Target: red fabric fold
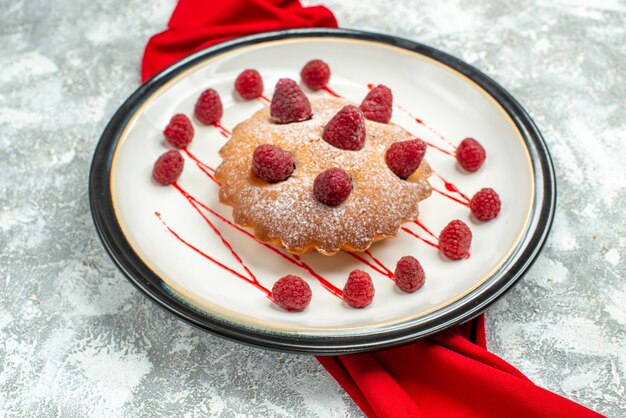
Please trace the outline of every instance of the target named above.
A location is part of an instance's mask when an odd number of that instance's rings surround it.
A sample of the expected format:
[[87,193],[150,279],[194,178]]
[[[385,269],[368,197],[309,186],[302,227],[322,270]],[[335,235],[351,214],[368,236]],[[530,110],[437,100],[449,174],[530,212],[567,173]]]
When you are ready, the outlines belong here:
[[484,345],[484,320],[482,316],[466,324],[438,334],[430,338],[395,348],[368,353],[330,357],[318,357],[319,361],[348,393],[368,417],[512,417],[597,417],[602,416],[593,411],[535,385],[518,370],[502,359],[487,351]]
[[327,8],[320,6],[304,7],[296,0],[180,0],[170,19],[167,30],[153,36],[146,46],[142,62],[142,81],[145,81],[168,66],[192,53],[214,44],[234,38],[261,32],[294,28],[317,27],[338,27],[334,16]]
[[[518,370],[486,349],[484,321],[482,315],[474,320],[426,339],[396,348],[361,354],[317,358],[354,400],[368,417],[386,418],[417,417],[596,417],[600,415],[567,399],[536,386]],[[142,63],[142,80],[146,80],[174,62],[208,46],[233,38],[264,31],[303,27],[336,27],[337,23],[332,13],[324,7],[304,7],[296,0],[180,0],[170,20],[168,29],[152,37],[146,47]]]

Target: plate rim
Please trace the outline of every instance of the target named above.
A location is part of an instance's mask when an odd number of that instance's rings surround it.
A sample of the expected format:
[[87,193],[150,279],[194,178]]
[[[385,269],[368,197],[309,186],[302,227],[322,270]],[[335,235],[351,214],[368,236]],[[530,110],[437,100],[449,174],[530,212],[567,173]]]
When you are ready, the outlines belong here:
[[[542,135],[528,113],[504,88],[479,70],[461,60],[434,48],[408,39],[378,33],[346,29],[309,28],[265,32],[231,40],[201,50],[171,65],[140,86],[119,108],[106,126],[94,152],[89,177],[89,200],[92,217],[99,237],[107,252],[123,275],[148,298],[180,319],[204,330],[232,340],[263,348],[309,354],[328,355],[352,353],[390,347],[428,336],[476,317],[514,285],[533,264],[544,245],[551,228],[556,207],[556,179],[551,157]],[[114,211],[110,186],[111,162],[122,132],[142,103],[169,80],[188,68],[206,59],[240,47],[290,38],[308,38],[312,37],[354,39],[376,42],[401,48],[423,55],[457,71],[475,83],[503,108],[517,128],[529,152],[535,180],[535,200],[524,236],[497,272],[473,291],[451,304],[426,316],[432,319],[419,324],[409,324],[398,329],[355,336],[321,336],[261,332],[200,311],[170,294],[160,277],[149,268],[134,251],[123,233]],[[519,257],[511,267],[509,261],[519,253]]]

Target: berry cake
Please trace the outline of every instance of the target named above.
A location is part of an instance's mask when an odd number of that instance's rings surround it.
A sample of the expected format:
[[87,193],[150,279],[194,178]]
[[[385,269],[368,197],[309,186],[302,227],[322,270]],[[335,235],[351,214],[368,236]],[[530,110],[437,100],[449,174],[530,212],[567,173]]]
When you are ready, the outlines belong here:
[[[283,246],[288,251],[296,254],[316,250],[326,256],[341,251],[364,251],[375,241],[395,236],[402,223],[417,219],[419,202],[432,194],[427,178],[431,175],[430,166],[422,159],[426,147],[409,142],[387,153],[393,144],[416,140],[409,133],[397,125],[367,120],[356,105],[346,100],[331,98],[307,99],[297,87],[281,79],[278,86],[288,91],[285,97],[296,102],[296,112],[286,113],[275,96],[276,108],[266,107],[235,127],[231,138],[219,152],[223,160],[214,175],[220,183],[220,201],[233,207],[233,217],[238,224],[253,228],[258,240]],[[403,167],[409,164],[409,169],[399,170],[394,167],[397,159]]]

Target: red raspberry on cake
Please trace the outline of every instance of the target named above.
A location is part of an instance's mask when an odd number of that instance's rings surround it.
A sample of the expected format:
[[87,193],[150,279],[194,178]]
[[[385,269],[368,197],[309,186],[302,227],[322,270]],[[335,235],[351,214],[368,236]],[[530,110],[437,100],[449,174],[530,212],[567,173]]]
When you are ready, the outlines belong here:
[[249,100],[257,98],[261,96],[263,91],[263,81],[258,71],[253,69],[246,69],[236,78],[235,85],[235,89],[242,98],[246,100]]
[[425,282],[425,274],[421,265],[417,259],[411,256],[403,256],[397,263],[394,275],[396,286],[401,290],[407,293],[413,293],[422,287]]
[[405,179],[415,172],[420,165],[426,152],[427,146],[422,140],[415,138],[417,139],[393,143],[386,152],[385,156],[385,160],[389,168],[400,178]]
[[471,213],[479,220],[484,221],[488,221],[498,216],[501,208],[501,202],[498,194],[491,188],[483,188],[472,197],[470,204]]
[[388,123],[390,120],[392,115],[393,97],[391,90],[387,87],[383,85],[379,85],[371,90],[367,95],[361,104],[360,108],[366,119],[377,122],[384,123]]
[[442,230],[439,236],[439,244],[441,252],[450,259],[455,260],[459,260],[468,256],[472,239],[472,233],[468,226],[460,220],[453,220]]
[[470,172],[475,172],[482,166],[486,158],[486,154],[485,150],[479,142],[472,138],[466,138],[458,145],[456,152],[456,158],[460,166],[464,169]]
[[363,308],[369,305],[372,301],[374,297],[375,291],[372,280],[369,274],[361,270],[353,270],[350,274],[343,290],[343,297],[345,302],[350,306],[354,308]]
[[364,117],[362,113],[356,106],[349,105],[342,108],[326,125],[323,132],[323,139],[330,144],[340,149],[354,151],[361,149],[364,145],[366,134]]
[[296,82],[290,79],[282,78],[277,82],[270,106],[270,112],[273,122],[280,124],[285,124],[294,122],[298,122],[310,119],[312,116],[311,105],[308,99]]
[[313,188],[314,194],[317,200],[322,203],[329,206],[337,206],[345,201],[352,191],[352,182],[350,177],[343,169],[335,167],[324,171],[315,178]]
[[295,163],[293,157],[289,152],[285,151],[278,147],[268,144],[264,144],[257,147],[254,152],[252,165],[253,171],[259,178],[268,182],[278,182],[283,181],[290,177],[295,168]]
[[213,89],[206,89],[200,96],[196,102],[194,112],[197,119],[205,125],[210,125],[219,122],[223,114],[223,106],[219,94]]
[[330,77],[330,68],[324,61],[317,59],[308,62],[301,71],[301,79],[306,86],[312,90],[319,90],[326,86]]
[[170,150],[161,155],[154,164],[152,174],[153,179],[161,185],[168,185],[173,183],[178,179],[182,172],[184,164],[184,159],[178,151]]
[[192,141],[194,134],[194,129],[192,123],[186,115],[182,114],[176,114],[170,120],[163,133],[168,142],[173,146],[180,148],[184,148]]
[[277,305],[286,310],[292,312],[299,312],[304,310],[310,303],[312,297],[312,293],[308,284],[300,277],[293,275],[287,275],[276,281],[272,288],[272,298]]

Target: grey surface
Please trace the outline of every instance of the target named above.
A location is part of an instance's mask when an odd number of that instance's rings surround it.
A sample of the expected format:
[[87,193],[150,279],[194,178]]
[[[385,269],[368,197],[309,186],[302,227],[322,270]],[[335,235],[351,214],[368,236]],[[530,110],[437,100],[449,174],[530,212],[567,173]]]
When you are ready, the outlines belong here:
[[[166,314],[138,293],[113,266],[96,237],[88,209],[87,178],[91,155],[108,118],[139,83],[139,64],[143,46],[149,35],[163,28],[174,4],[171,0],[146,1],[3,0],[0,4],[0,354],[0,412],[0,416],[206,416],[360,416],[360,411],[313,358],[274,353],[239,345],[202,333]],[[536,120],[553,153],[559,181],[559,202],[554,230],[540,259],[523,281],[487,312],[488,341],[490,349],[519,368],[538,384],[610,416],[621,417],[626,400],[626,312],[624,186],[626,114],[626,2],[617,0],[493,1],[398,2],[362,0],[328,2],[343,26],[402,35],[447,51],[486,71],[519,99]]]

